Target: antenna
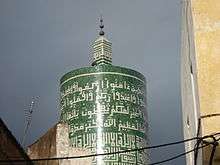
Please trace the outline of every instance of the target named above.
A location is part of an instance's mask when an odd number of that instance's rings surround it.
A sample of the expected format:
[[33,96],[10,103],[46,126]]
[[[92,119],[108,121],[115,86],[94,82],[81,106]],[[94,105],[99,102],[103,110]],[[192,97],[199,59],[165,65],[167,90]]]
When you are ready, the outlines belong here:
[[22,141],[22,146],[26,147],[25,146],[25,142],[28,131],[29,128],[32,120],[33,109],[37,98],[35,98],[33,97],[30,104],[29,108],[24,110],[25,120],[26,124],[24,130]]

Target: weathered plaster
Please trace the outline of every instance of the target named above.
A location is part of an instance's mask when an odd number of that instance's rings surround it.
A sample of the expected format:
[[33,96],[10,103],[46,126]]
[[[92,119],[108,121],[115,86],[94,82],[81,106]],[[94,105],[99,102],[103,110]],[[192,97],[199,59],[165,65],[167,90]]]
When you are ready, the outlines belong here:
[[[197,64],[197,73],[198,83],[200,104],[200,108],[201,116],[208,115],[216,113],[220,113],[220,0],[192,0],[192,8],[194,25],[195,45]],[[220,131],[220,116],[216,117],[206,118],[202,119],[202,125],[203,123],[202,129],[203,135],[211,134]]]
[[[74,156],[87,155],[92,154],[84,149],[75,148],[71,147],[71,146],[69,142],[69,129],[67,124],[62,123],[58,123],[45,134],[37,141],[35,143],[28,147],[28,154],[31,159],[53,158],[64,157],[70,157]],[[68,159],[58,160],[42,161],[34,162],[35,165],[46,165],[44,164],[51,165],[91,165],[92,159],[93,158],[86,158],[82,159],[72,159],[66,160]]]
[[[189,70],[186,65],[190,66],[187,62],[187,55],[192,63],[193,71],[193,75],[195,75],[195,87],[196,85],[195,93],[198,97],[196,101],[198,105],[198,114],[201,119],[201,135],[203,136],[215,133],[220,132],[220,116],[218,116],[220,113],[220,0],[187,0],[186,3],[188,7],[189,14],[183,14],[183,19],[185,22],[182,26],[184,30],[182,32],[182,71],[182,92],[183,114],[183,121],[185,122],[187,113],[191,117],[190,107],[189,102],[185,99],[190,97],[191,93],[187,93],[184,89],[190,88],[189,82],[187,85],[187,74],[189,77],[190,73],[186,70]],[[210,154],[212,148],[208,148],[203,150],[203,158],[204,164],[207,164]],[[220,164],[219,146],[215,155],[215,160],[214,164]],[[184,124],[184,134],[187,138],[187,128]],[[191,129],[189,132],[192,134],[195,134],[195,129]],[[190,51],[187,54],[188,47],[192,48],[194,52]],[[193,120],[189,119],[192,123],[197,124]],[[192,111],[196,112],[197,110],[193,107]],[[190,42],[187,42],[187,37],[189,37]],[[188,158],[187,160],[188,164],[191,164]],[[211,115],[216,113],[217,115]],[[187,48],[187,43],[189,45]]]

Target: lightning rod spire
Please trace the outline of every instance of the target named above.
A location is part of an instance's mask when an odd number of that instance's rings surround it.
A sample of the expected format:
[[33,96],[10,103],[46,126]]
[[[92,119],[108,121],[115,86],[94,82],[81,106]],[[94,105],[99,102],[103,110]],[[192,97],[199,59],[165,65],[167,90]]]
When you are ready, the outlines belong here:
[[100,30],[99,35],[102,36],[105,34],[103,30],[104,27],[102,15],[100,15],[100,26],[99,24]]

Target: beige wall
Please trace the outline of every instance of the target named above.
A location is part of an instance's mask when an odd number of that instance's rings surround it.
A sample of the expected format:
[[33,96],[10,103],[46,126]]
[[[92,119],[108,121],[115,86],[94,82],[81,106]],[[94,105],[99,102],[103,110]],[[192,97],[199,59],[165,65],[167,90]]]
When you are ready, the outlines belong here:
[[[192,62],[193,68],[193,74],[197,77],[195,82],[196,88],[195,92],[198,97],[197,104],[198,102],[198,109],[201,120],[201,132],[202,136],[220,132],[220,67],[220,0],[189,0],[189,9],[192,20],[188,17],[186,25],[189,29],[183,36],[183,38],[189,36],[190,40],[191,38],[190,46],[195,48],[190,54],[189,58]],[[208,164],[209,156],[210,158],[211,147],[207,147],[209,148],[203,150],[203,158],[204,164]],[[215,154],[215,160],[214,165],[220,164],[220,149],[219,146]],[[183,92],[182,95],[183,105],[184,103],[184,97],[189,97],[190,93]],[[182,56],[187,56],[187,53],[183,53]],[[188,65],[183,62],[184,66]],[[195,107],[192,111],[196,111]],[[183,120],[187,120],[183,116]],[[182,88],[185,87],[183,83]],[[182,84],[183,82],[186,80],[182,80]],[[185,108],[183,111],[187,111]],[[186,129],[184,126],[184,132]]]
[[[192,0],[192,6],[194,30],[195,42],[195,49],[196,53],[198,86],[199,90],[200,108],[201,116],[213,114],[220,113],[220,0]],[[217,132],[220,132],[220,116],[214,116],[212,117],[207,117],[202,119],[202,125],[203,123],[202,129],[203,135],[209,134]]]
[[[35,142],[35,143],[28,147],[28,154],[31,159],[46,158],[67,157],[78,156],[83,155],[87,155],[91,154],[91,153],[85,150],[71,147],[69,141],[69,132],[68,125],[63,123],[57,123],[53,128],[49,129],[47,133],[45,134]],[[44,164],[51,165],[91,165],[92,159],[93,158],[84,158],[84,159],[56,160],[34,162],[35,165],[46,165]]]
[[[182,39],[181,43],[182,47],[181,54],[181,83],[182,103],[183,121],[184,137],[185,139],[196,136],[198,129],[198,119],[201,118],[201,125],[200,136],[203,136],[215,133],[220,131],[220,109],[220,0],[184,0],[182,4],[183,13],[182,14]],[[203,157],[203,164],[207,164],[211,153],[211,146],[203,151],[202,155],[199,155],[198,160],[199,162]],[[220,164],[220,148],[219,146],[215,154],[215,165]],[[193,165],[193,154],[188,154],[186,157],[186,165]],[[194,147],[194,143],[186,143],[185,146],[186,152]],[[192,85],[192,84],[194,84],[194,91]]]
[[[47,133],[35,142],[35,143],[28,147],[28,154],[31,159],[46,158],[52,157],[56,157],[56,135],[55,137],[57,131],[56,126],[52,128],[51,128]],[[58,161],[41,161],[37,162],[34,162],[35,165],[42,165],[46,164],[50,165],[58,165]]]

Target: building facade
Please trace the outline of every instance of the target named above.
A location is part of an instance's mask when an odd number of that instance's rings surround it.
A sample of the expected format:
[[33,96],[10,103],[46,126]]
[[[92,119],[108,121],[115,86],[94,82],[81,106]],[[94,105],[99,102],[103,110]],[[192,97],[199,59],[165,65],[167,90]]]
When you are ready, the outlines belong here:
[[[74,156],[87,155],[92,154],[86,150],[81,149],[79,148],[75,148],[71,147],[69,139],[69,128],[68,124],[60,122],[51,128],[42,136],[34,143],[28,147],[28,154],[31,159],[36,159],[59,158],[70,157]],[[93,162],[91,158],[85,158],[83,159],[65,159],[49,160],[33,161],[35,165],[89,165]]]
[[[219,13],[220,5],[220,0],[187,0],[183,1],[182,14],[182,41],[181,64],[181,77],[182,99],[183,124],[184,136],[185,139],[198,136],[204,136],[220,132],[220,55],[220,11]],[[197,158],[194,157],[194,153],[188,154],[186,157],[186,165],[193,165],[196,159],[199,164],[208,164],[212,149],[212,145],[200,151]],[[217,146],[213,164],[220,164],[220,150]],[[185,146],[186,152],[195,148],[195,142],[186,142]],[[207,139],[208,141],[213,139]]]
[[[4,123],[2,119],[0,117],[0,164],[3,165],[15,165],[13,164],[20,165],[33,165],[33,164],[28,156],[22,147],[18,142]],[[18,161],[14,161],[12,160],[18,160]],[[19,161],[20,159],[22,161]]]
[[[70,143],[73,148],[80,148],[88,150],[93,154],[98,154],[109,153],[138,148],[147,146],[148,142],[148,138],[147,131],[148,127],[147,123],[146,96],[146,81],[144,76],[140,73],[134,70],[112,65],[112,56],[111,43],[105,38],[103,30],[104,26],[101,19],[100,31],[99,36],[93,45],[93,61],[91,67],[77,69],[69,72],[62,77],[60,83],[60,93],[61,99],[60,103],[61,111],[61,121],[69,124],[69,133]],[[138,151],[132,152],[93,157],[92,164],[95,165],[137,165],[135,164],[146,165],[148,161],[147,151]]]

